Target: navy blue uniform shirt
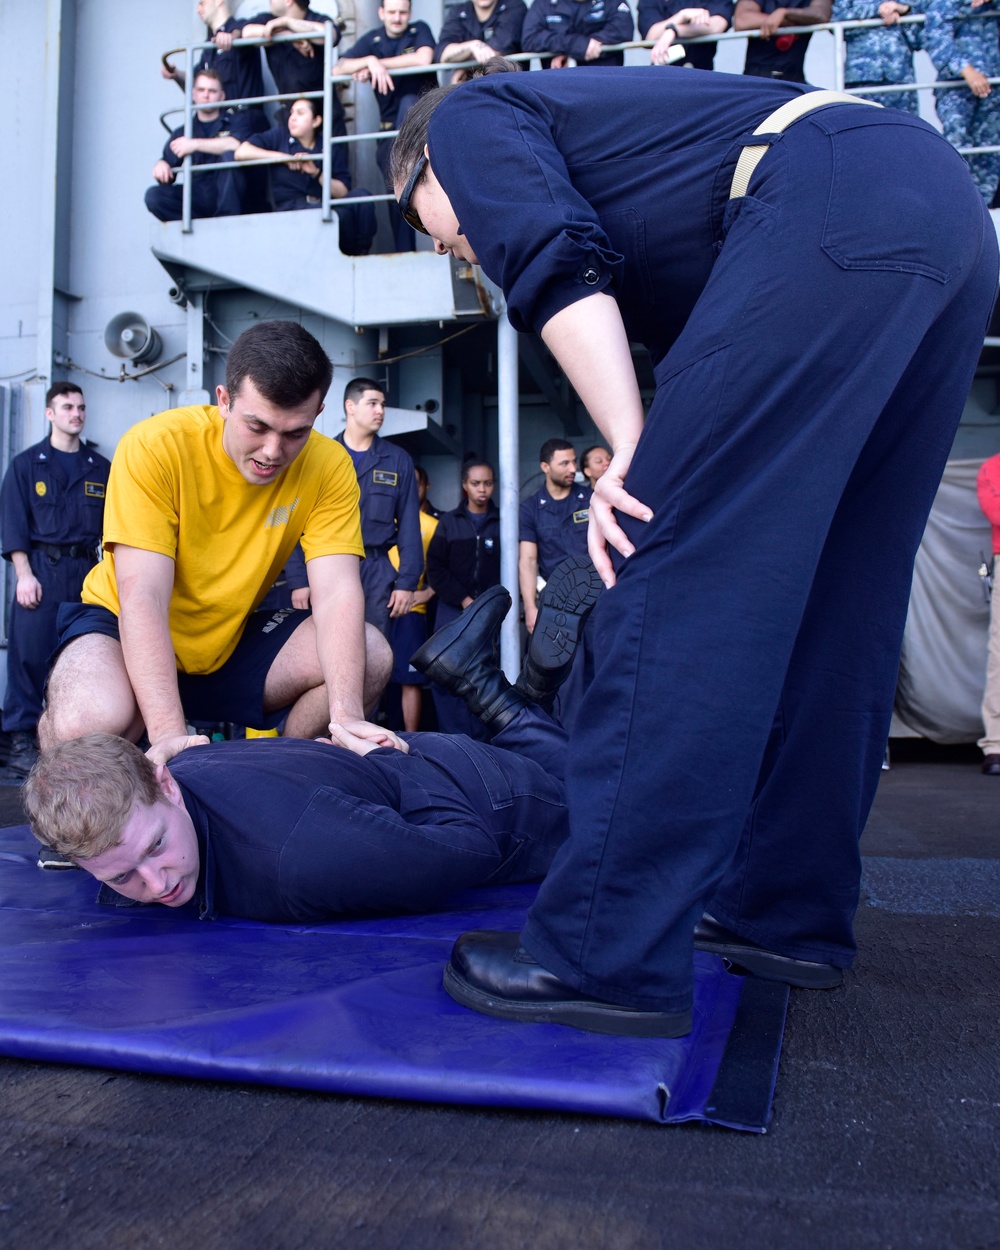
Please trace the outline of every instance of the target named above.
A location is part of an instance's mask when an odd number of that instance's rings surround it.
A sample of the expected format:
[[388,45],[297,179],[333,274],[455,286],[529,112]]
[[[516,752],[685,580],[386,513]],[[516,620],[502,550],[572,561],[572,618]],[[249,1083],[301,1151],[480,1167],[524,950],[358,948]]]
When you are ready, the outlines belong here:
[[[192,120],[191,138],[196,139],[212,139],[222,137],[231,137],[239,141],[251,139],[256,143],[260,143],[260,135],[252,133],[252,121],[247,111],[223,108],[215,119],[205,122],[195,114]],[[172,151],[170,145],[173,140],[184,136],[184,128],[181,126],[172,131],[163,148],[162,158],[173,168],[178,168],[183,160]],[[198,165],[219,162],[232,157],[231,153],[216,155],[203,152],[194,152],[191,156],[192,164]],[[207,176],[216,178],[227,176],[220,173]]]
[[554,499],[544,485],[521,504],[519,511],[519,540],[536,543],[538,550],[538,569],[541,576],[547,581],[557,564],[570,555],[587,556],[587,537],[590,500],[593,492],[589,486],[574,485],[563,500]]
[[95,551],[101,538],[106,485],[110,468],[109,460],[84,443],[73,460],[69,474],[63,465],[68,458],[54,454],[48,438],[14,457],[5,475],[0,493],[0,529],[2,533],[2,555],[8,559],[13,551],[30,552],[35,543],[66,545],[81,544]]
[[400,563],[394,586],[402,590],[415,591],[424,569],[424,557],[419,525],[419,500],[412,458],[401,448],[377,436],[359,462],[345,443],[342,433],[337,440],[352,454],[359,483],[362,538],[366,548],[377,548],[384,552],[394,544],[398,546]]
[[522,28],[527,12],[527,7],[522,0],[498,0],[491,14],[482,22],[470,0],[468,2],[447,8],[434,59],[439,62],[444,48],[451,44],[461,44],[476,40],[482,41],[497,52],[504,55],[521,51]]
[[[194,72],[196,77],[200,70],[211,69],[218,73],[224,87],[227,99],[236,100],[261,97],[264,93],[259,46],[222,51],[215,47],[204,50]],[[231,17],[218,28],[222,32],[240,36],[245,20]],[[259,106],[256,110],[261,117],[265,116]],[[272,17],[268,13],[267,20]]]
[[[270,43],[263,45],[271,73],[280,94],[288,95],[323,90],[324,46],[322,42],[304,41],[311,52],[302,53],[296,46],[296,41],[290,40],[286,42]],[[340,39],[340,30],[329,15],[307,9],[303,20],[332,25],[332,45],[336,47]],[[268,11],[259,13],[251,17],[238,19],[240,27],[247,25],[266,25],[275,16]],[[281,31],[282,37],[290,32]]]
[[[343,54],[346,59],[374,56],[381,60],[412,53],[424,47],[435,49],[435,39],[428,25],[422,21],[414,21],[397,37],[391,38],[382,26],[367,32],[348,50]],[[375,93],[382,122],[396,125],[398,102],[407,95],[420,94],[438,85],[437,75],[433,73],[410,74],[394,79],[395,89],[385,94]]]
[[[783,31],[767,40],[755,38],[748,41],[744,73],[752,76],[777,78],[795,82],[805,82],[804,61],[811,33],[795,34]],[[764,14],[770,14],[780,7],[787,8],[807,8],[812,0],[755,0]]]
[[[801,89],[792,84],[691,70],[670,73],[659,67],[577,69],[571,73],[493,75],[469,82],[443,99],[428,127],[431,163],[486,274],[504,290],[510,318],[516,329],[538,331],[563,307],[606,288],[617,298],[629,337],[646,345],[656,366],[682,329],[711,272],[722,237],[723,218],[742,137]],[[629,99],[629,125],[622,126],[622,99]]]
[[[322,179],[301,171],[294,171],[285,166],[276,164],[268,168],[276,208],[281,209],[287,204],[304,196],[322,197]],[[297,139],[293,138],[285,126],[272,128],[262,133],[251,136],[252,144],[272,151],[290,154],[302,153],[303,159],[309,159],[318,149],[307,149]],[[343,181],[349,191],[352,185],[346,145],[341,143],[330,143],[331,158],[329,164],[329,177]]]
[[[684,8],[690,7],[685,0],[639,0],[637,11],[637,29],[642,40],[649,38],[649,30],[657,23],[668,19]],[[716,46],[715,42],[692,44],[682,41],[687,56],[679,65],[708,70],[713,68]],[[705,8],[711,16],[722,16],[731,27],[735,0],[707,0],[697,7]]]
[[[630,41],[635,33],[632,12],[626,0],[533,0],[522,30],[523,49],[527,52],[544,52],[569,55],[583,66],[588,44],[592,38],[608,46]],[[624,61],[624,53],[605,53],[587,65],[622,66]]]

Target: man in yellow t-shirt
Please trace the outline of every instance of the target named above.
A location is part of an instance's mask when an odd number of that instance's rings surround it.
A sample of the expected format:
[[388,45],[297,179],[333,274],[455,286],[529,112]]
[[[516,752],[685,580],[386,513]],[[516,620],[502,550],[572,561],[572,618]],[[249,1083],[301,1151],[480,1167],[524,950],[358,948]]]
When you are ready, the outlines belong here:
[[[318,341],[294,321],[260,322],[239,337],[227,357],[226,385],[217,387],[218,406],[171,409],[133,427],[123,436],[113,459],[105,514],[104,559],[85,580],[81,604],[67,604],[60,617],[60,646],[48,683],[48,705],[38,728],[42,749],[89,732],[103,731],[138,740],[145,726],[153,762],[162,763],[205,738],[188,735],[187,720],[227,720],[264,730],[284,722],[284,736],[314,738],[338,723],[363,738],[394,747],[395,736],[363,719],[388,680],[392,653],[378,632],[366,626],[358,563],[363,558],[356,477],[347,452],[312,429],[332,379],[332,365]],[[312,611],[255,612],[272,582],[300,540],[307,563]]]

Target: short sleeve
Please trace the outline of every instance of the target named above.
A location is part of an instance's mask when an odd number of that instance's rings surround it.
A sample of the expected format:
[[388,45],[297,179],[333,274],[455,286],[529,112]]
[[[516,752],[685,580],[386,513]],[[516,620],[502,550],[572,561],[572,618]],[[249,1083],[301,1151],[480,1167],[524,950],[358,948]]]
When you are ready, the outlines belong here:
[[364,550],[361,534],[358,481],[349,454],[331,440],[325,440],[332,445],[323,448],[323,455],[317,454],[317,471],[322,474],[322,481],[315,503],[304,521],[301,536],[301,545],[306,561],[326,555],[347,554],[363,556]]
[[179,509],[178,490],[179,475],[171,471],[177,450],[169,440],[158,439],[156,447],[150,446],[141,425],[127,432],[118,444],[111,466],[104,512],[104,545],[111,546],[118,543],[161,554],[173,559],[177,556]]

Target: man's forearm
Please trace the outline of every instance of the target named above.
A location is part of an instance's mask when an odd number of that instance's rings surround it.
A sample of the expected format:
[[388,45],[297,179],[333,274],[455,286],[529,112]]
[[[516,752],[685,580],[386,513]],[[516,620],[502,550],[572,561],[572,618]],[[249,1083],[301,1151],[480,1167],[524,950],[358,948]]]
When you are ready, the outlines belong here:
[[340,587],[333,594],[313,595],[312,599],[318,656],[327,689],[331,721],[346,721],[364,718],[364,700],[363,695],[366,661],[364,610],[365,606],[363,591],[359,582]]
[[34,576],[30,563],[29,557],[26,551],[12,551],[9,556],[16,575],[19,579]]
[[156,602],[135,595],[122,605],[119,617],[119,629],[125,665],[150,741],[154,743],[164,738],[188,733],[178,690],[176,662],[167,616]]

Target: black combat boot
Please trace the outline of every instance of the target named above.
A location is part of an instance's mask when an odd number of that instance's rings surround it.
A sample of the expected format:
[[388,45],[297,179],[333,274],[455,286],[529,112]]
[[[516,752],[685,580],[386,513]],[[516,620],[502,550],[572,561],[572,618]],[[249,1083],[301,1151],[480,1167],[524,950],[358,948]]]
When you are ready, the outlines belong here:
[[462,615],[435,633],[411,658],[411,664],[449,693],[462,699],[470,710],[495,735],[526,706],[526,701],[507,680],[500,668],[498,642],[501,625],[511,605],[511,597],[503,586],[497,585],[488,589],[463,611]]
[[582,639],[584,624],[604,586],[591,560],[585,557],[569,557],[558,565],[542,591],[535,624],[515,689],[527,699],[550,711],[556,691],[569,674],[577,648]]

